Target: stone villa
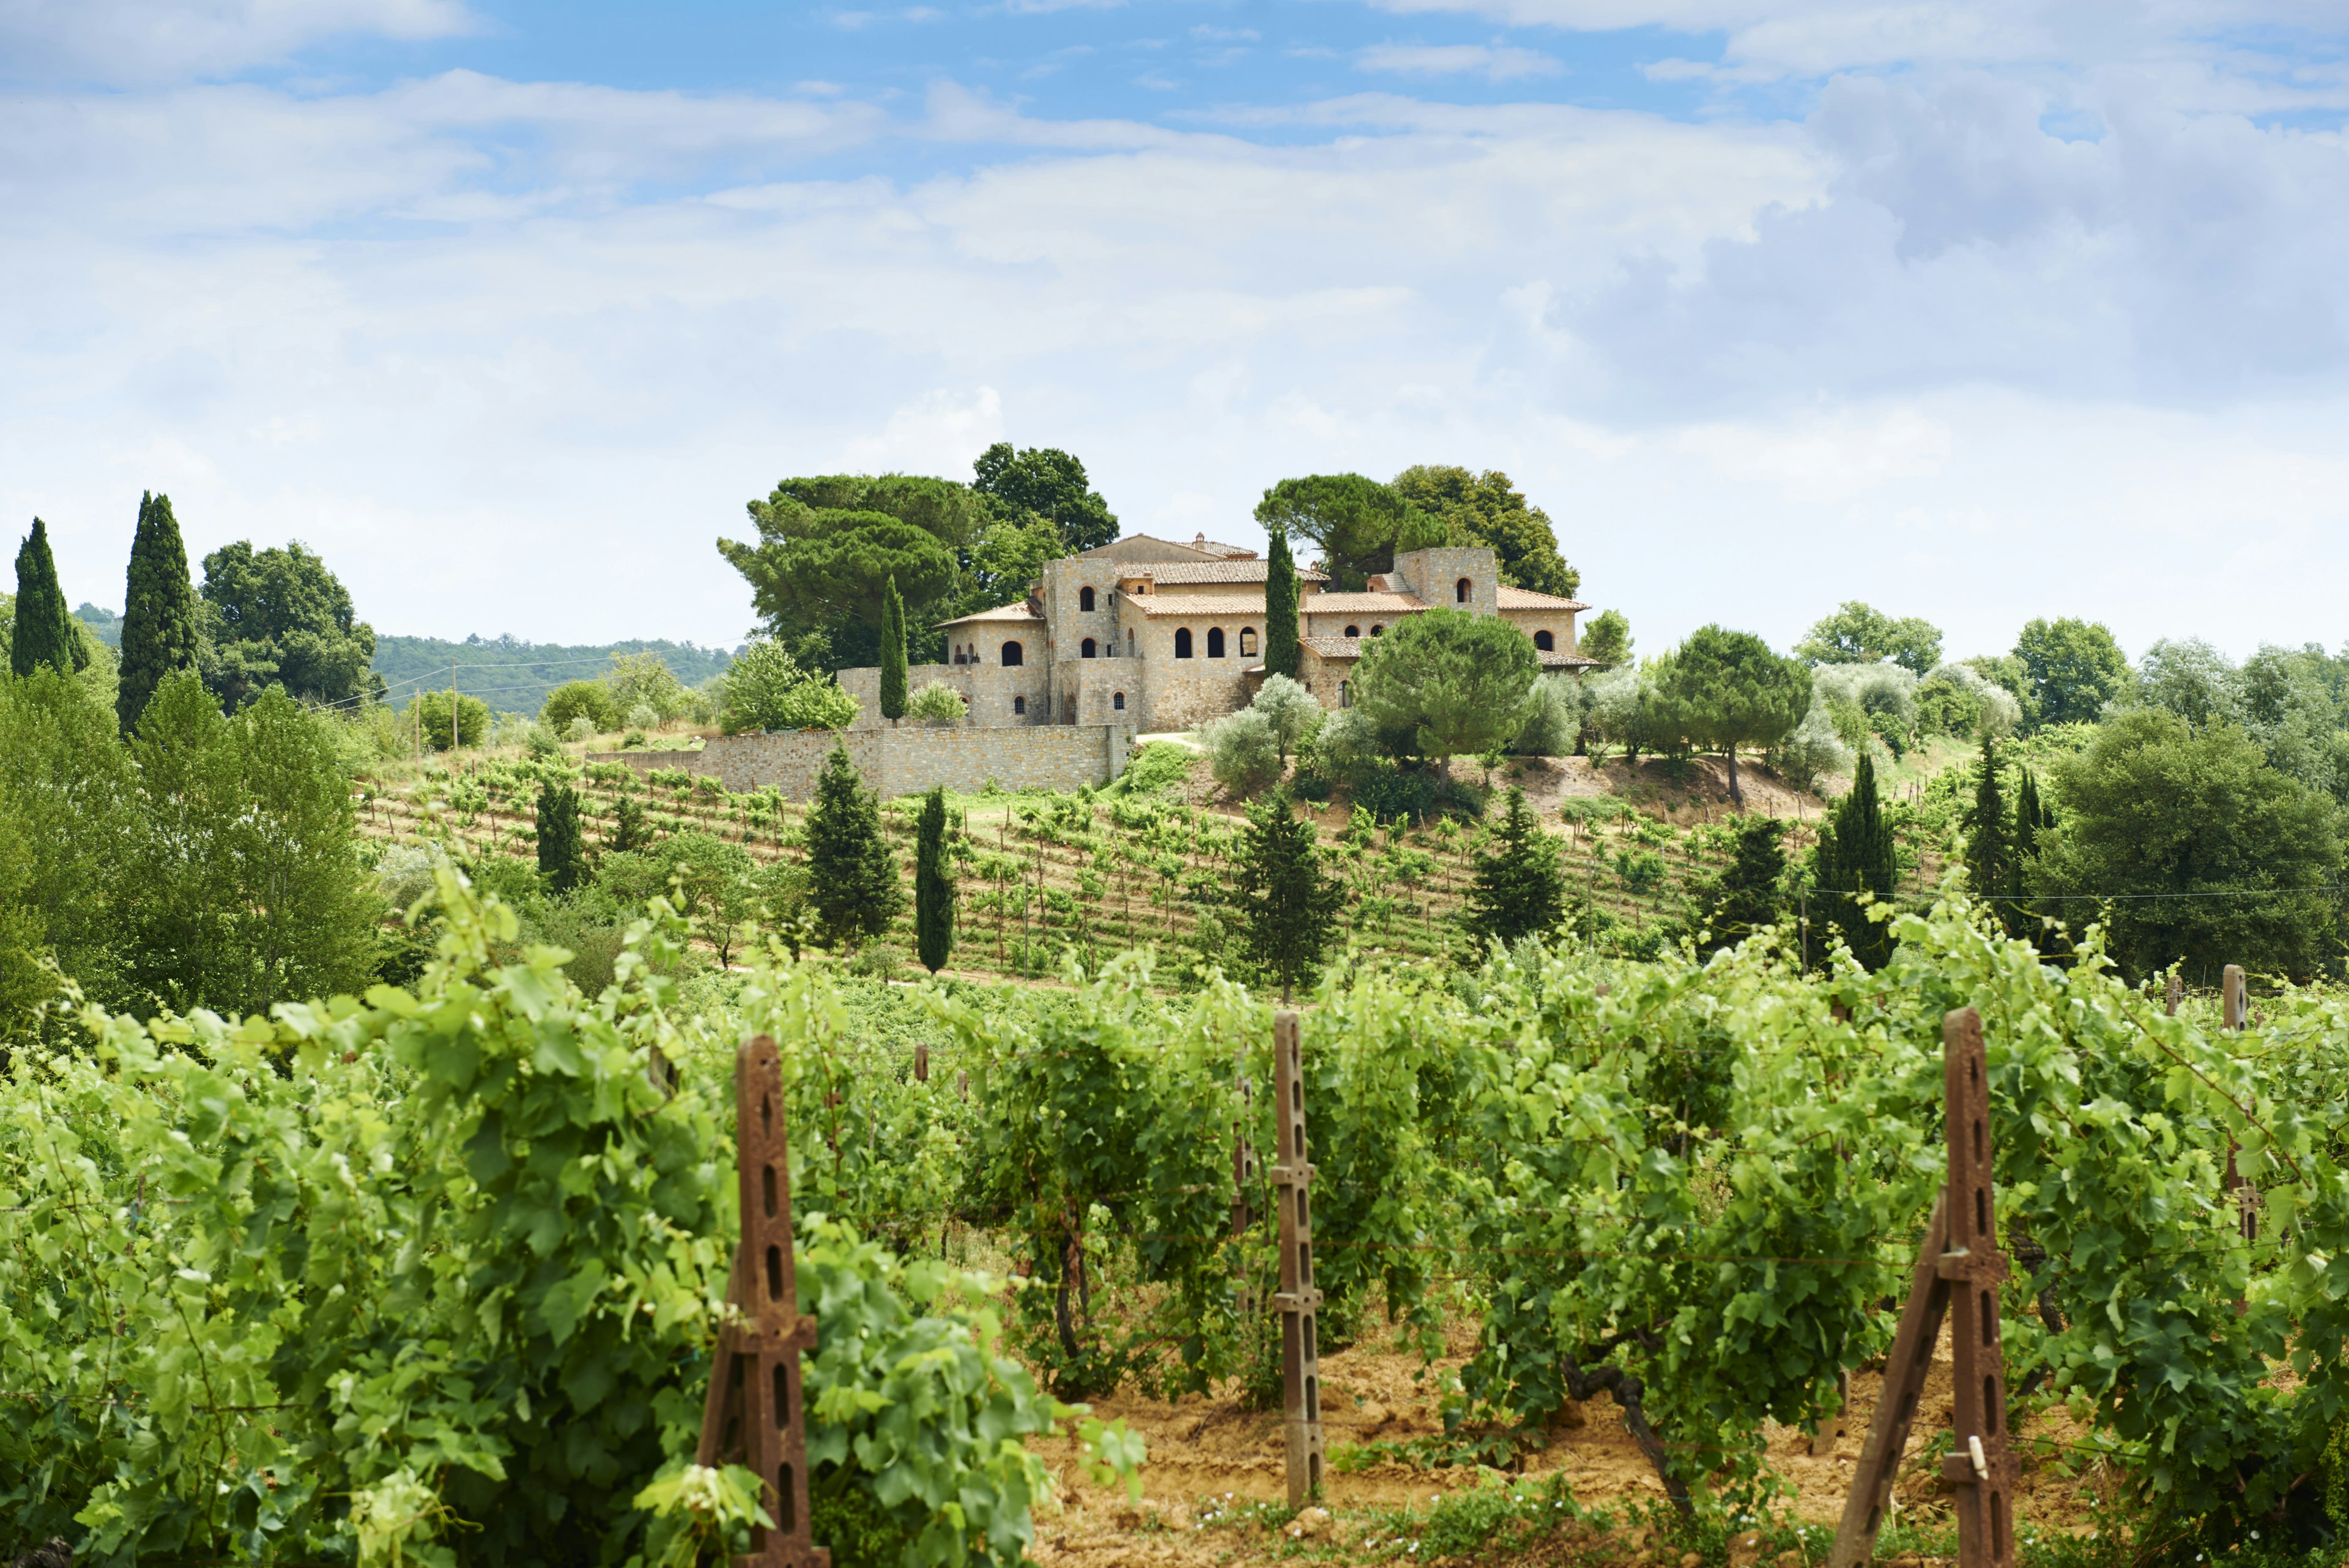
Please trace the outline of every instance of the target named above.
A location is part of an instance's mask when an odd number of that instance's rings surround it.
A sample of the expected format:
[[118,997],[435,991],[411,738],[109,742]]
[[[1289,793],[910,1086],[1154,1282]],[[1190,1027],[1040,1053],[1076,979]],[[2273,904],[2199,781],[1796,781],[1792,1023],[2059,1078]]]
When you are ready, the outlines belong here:
[[[910,668],[908,691],[936,681],[958,690],[969,704],[968,726],[1082,725],[1143,732],[1187,730],[1247,705],[1262,682],[1268,562],[1254,551],[1196,538],[1187,545],[1138,534],[1048,565],[1025,600],[945,622],[950,662]],[[1494,551],[1479,548],[1430,548],[1402,555],[1361,593],[1325,592],[1326,573],[1299,566],[1299,679],[1328,709],[1349,705],[1352,670],[1363,646],[1406,617],[1439,606],[1504,618],[1528,635],[1545,669],[1575,671],[1596,662],[1578,655],[1575,618],[1585,603],[1500,585]],[[859,729],[880,726],[878,670],[843,670],[839,681],[860,703]]]

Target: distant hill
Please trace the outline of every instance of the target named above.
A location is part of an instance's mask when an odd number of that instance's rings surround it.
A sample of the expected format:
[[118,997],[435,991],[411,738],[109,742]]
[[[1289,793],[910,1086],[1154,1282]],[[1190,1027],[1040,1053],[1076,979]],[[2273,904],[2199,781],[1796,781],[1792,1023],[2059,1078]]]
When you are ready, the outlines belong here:
[[419,689],[447,691],[453,659],[458,690],[482,699],[492,711],[535,715],[552,689],[572,680],[595,679],[609,669],[613,654],[655,652],[684,685],[695,686],[730,667],[732,656],[726,650],[663,640],[634,640],[604,645],[527,644],[507,635],[490,641],[475,635],[460,643],[440,639],[378,635],[373,670],[387,681],[390,704],[403,708]]
[[120,649],[121,625],[119,618],[112,611],[86,601],[74,611],[75,617],[88,625],[100,640],[110,648]]

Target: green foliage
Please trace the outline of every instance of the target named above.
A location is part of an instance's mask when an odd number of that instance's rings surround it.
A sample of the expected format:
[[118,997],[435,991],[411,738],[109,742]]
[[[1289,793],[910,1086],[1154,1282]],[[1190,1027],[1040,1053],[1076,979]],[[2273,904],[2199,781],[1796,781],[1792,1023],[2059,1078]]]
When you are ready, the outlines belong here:
[[2106,927],[2108,949],[2125,974],[2143,977],[2181,961],[2196,980],[2213,979],[2226,962],[2305,978],[2335,959],[2339,900],[2332,887],[2342,856],[2332,802],[2267,763],[2259,747],[2232,725],[2214,724],[2197,733],[2172,713],[2139,709],[2108,719],[2084,753],[2054,763],[2051,781],[2061,809],[2055,827],[2041,836],[2032,892],[2076,927],[2093,914]]
[[857,711],[856,701],[828,676],[803,669],[780,641],[771,638],[754,639],[724,677],[725,705],[720,722],[728,734],[769,730],[844,729],[854,722]]
[[2026,716],[2033,725],[2096,721],[2106,703],[2126,691],[2132,675],[2126,659],[2106,626],[2064,617],[2055,620],[2033,619],[2021,632],[2013,654],[2023,670]]
[[1492,851],[1478,856],[1464,924],[1478,940],[1509,944],[1555,929],[1565,918],[1566,895],[1557,846],[1528,807],[1522,788],[1509,790],[1505,815],[1493,831]]
[[864,786],[843,746],[835,746],[826,760],[804,827],[812,909],[824,938],[843,947],[854,947],[881,936],[903,908],[904,895],[895,861],[883,833],[876,796]]
[[1278,733],[1268,715],[1251,706],[1226,715],[1203,727],[1199,739],[1206,750],[1211,771],[1217,783],[1235,799],[1252,798],[1278,781],[1285,770]]
[[542,786],[535,810],[536,846],[540,873],[550,891],[558,895],[570,893],[585,880],[588,871],[577,791],[569,785],[549,782]]
[[1271,672],[1250,702],[1250,709],[1262,715],[1275,740],[1281,766],[1285,768],[1290,754],[1309,745],[1327,717],[1319,701],[1305,686],[1287,676]]
[[91,701],[73,677],[44,664],[33,676],[0,680],[0,1040],[33,1028],[36,1012],[56,993],[60,971],[98,1000],[119,997],[121,844],[131,819],[129,760],[116,740],[114,716]]
[[933,973],[945,967],[951,955],[955,935],[956,888],[947,868],[947,826],[944,790],[935,786],[926,798],[918,826],[915,898],[917,956],[924,966]]
[[1660,693],[1673,713],[1677,729],[1697,746],[1722,751],[1727,758],[1732,798],[1742,800],[1735,763],[1739,747],[1768,748],[1780,744],[1798,727],[1809,706],[1812,683],[1808,672],[1800,663],[1775,654],[1756,636],[1712,625],[1699,628],[1677,649],[1659,678]]
[[689,705],[688,692],[660,656],[651,653],[614,653],[611,667],[601,679],[610,693],[613,705],[625,715],[639,708],[650,709],[661,722],[681,716]]
[[1584,656],[1597,660],[1604,667],[1611,669],[1630,663],[1634,646],[1628,621],[1619,610],[1609,608],[1599,613],[1582,628],[1578,638],[1578,649]]
[[320,558],[299,543],[256,552],[248,541],[223,545],[204,557],[202,590],[205,682],[233,713],[274,685],[300,702],[335,704],[383,696],[385,682],[370,670],[377,644],[372,627],[356,619],[350,594]]
[[1669,667],[1669,660],[1649,660],[1638,666],[1625,665],[1586,678],[1586,707],[1582,731],[1587,743],[1597,749],[1611,743],[1622,747],[1628,761],[1636,762],[1640,753],[1671,753],[1684,743],[1677,711],[1661,691],[1661,673]]
[[[507,635],[458,639],[378,635],[372,669],[394,692],[436,685],[448,687],[453,664],[459,689],[492,698],[498,710],[544,715],[544,705],[555,692],[582,683],[572,679],[576,671],[607,664],[616,654],[657,655],[683,686],[695,687],[724,672],[730,658],[725,649],[658,639],[633,639],[600,644],[572,645],[530,642]],[[604,717],[597,709],[565,711],[560,728],[580,711],[605,719],[597,728],[607,731],[618,728],[618,711]]]
[[1296,817],[1289,794],[1283,788],[1253,806],[1233,863],[1232,896],[1242,946],[1251,961],[1278,981],[1285,1000],[1299,980],[1309,981],[1337,935],[1339,915],[1344,901],[1343,884],[1324,871],[1312,822]]
[[828,669],[878,664],[885,587],[894,578],[908,612],[918,618],[947,597],[958,581],[957,552],[974,541],[986,519],[988,504],[970,490],[951,481],[900,475],[869,476],[839,475],[785,480],[765,499],[749,504],[760,537],[756,545],[719,539],[719,551],[750,582],[755,607],[771,635],[799,651],[800,640],[812,634],[821,639]]
[[1982,740],[1972,806],[1963,822],[1968,833],[1964,860],[1968,890],[2017,935],[2026,934],[2026,923],[2019,898],[2023,890],[2023,867],[2016,846],[2014,824],[2005,800],[1993,739],[1986,735]]
[[883,718],[895,722],[905,717],[906,700],[906,633],[904,605],[892,576],[885,585],[881,634],[880,708]]
[[1301,658],[1298,608],[1299,585],[1286,530],[1275,528],[1268,531],[1264,662],[1268,674],[1293,678],[1298,675]]
[[1859,601],[1845,601],[1836,612],[1816,623],[1794,649],[1794,656],[1806,664],[1863,664],[1886,661],[1903,667],[1915,676],[1924,677],[1940,662],[1942,632],[1920,618],[1893,618]]
[[1449,543],[1493,548],[1503,584],[1568,598],[1578,594],[1581,576],[1560,556],[1553,524],[1541,509],[1530,506],[1505,472],[1495,470],[1478,473],[1456,465],[1414,465],[1389,482],[1395,493],[1445,526]]
[[957,689],[942,681],[931,681],[915,692],[906,703],[905,716],[920,722],[942,725],[948,725],[958,722],[968,715],[968,704]]
[[1099,492],[1091,491],[1083,463],[1072,455],[1055,449],[1014,449],[1010,442],[996,442],[975,460],[972,490],[994,502],[1000,515],[1016,518],[1026,514],[1050,522],[1062,554],[1078,554],[1113,542],[1118,536],[1118,521]]
[[136,732],[140,717],[162,678],[177,670],[199,668],[202,659],[200,605],[190,576],[185,551],[168,496],[142,494],[128,572],[126,609],[121,621],[118,717],[120,732],[127,737]]
[[[427,748],[443,753],[451,749],[452,693],[443,690],[419,692],[410,701],[407,715],[410,724],[419,726]],[[460,747],[479,747],[487,738],[490,723],[490,711],[484,701],[460,691],[453,695],[456,731],[455,744]]]
[[630,853],[643,850],[650,846],[654,836],[641,801],[633,792],[623,794],[614,805],[613,826],[605,840],[605,848],[616,853]]
[[1137,794],[1161,790],[1187,777],[1195,753],[1176,742],[1161,741],[1150,742],[1130,752],[1124,771],[1107,786],[1105,793]]
[[1320,546],[1334,591],[1361,591],[1370,574],[1390,571],[1396,553],[1445,543],[1445,525],[1418,510],[1394,489],[1355,473],[1286,479],[1268,489],[1255,511],[1255,520],[1268,532],[1305,538]]
[[1813,859],[1813,878],[1822,925],[1839,937],[1866,969],[1879,970],[1891,955],[1889,928],[1869,917],[1868,901],[1891,899],[1898,886],[1898,848],[1878,790],[1873,757],[1864,751],[1858,758],[1850,789],[1836,804],[1829,819],[1822,824]]
[[1573,753],[1580,742],[1586,690],[1581,681],[1571,675],[1544,676],[1534,682],[1529,715],[1506,747],[1513,754],[1535,756],[1558,756]]
[[1383,637],[1366,644],[1352,684],[1354,706],[1380,731],[1398,730],[1414,735],[1422,750],[1441,760],[1462,754],[1482,754],[1511,741],[1533,711],[1532,688],[1540,670],[1538,657],[1523,633],[1502,618],[1437,607],[1404,618]]
[[1782,840],[1785,825],[1776,819],[1758,815],[1731,819],[1735,842],[1731,862],[1700,896],[1696,925],[1711,933],[1706,951],[1731,947],[1783,920],[1786,912],[1785,877],[1786,863]]
[[542,721],[566,731],[577,718],[587,718],[595,732],[610,732],[619,729],[623,714],[609,687],[600,680],[582,680],[570,681],[550,691],[539,712]]
[[16,589],[10,651],[11,671],[20,679],[45,666],[68,674],[85,668],[90,659],[67,611],[43,521],[36,516],[31,532],[16,556]]

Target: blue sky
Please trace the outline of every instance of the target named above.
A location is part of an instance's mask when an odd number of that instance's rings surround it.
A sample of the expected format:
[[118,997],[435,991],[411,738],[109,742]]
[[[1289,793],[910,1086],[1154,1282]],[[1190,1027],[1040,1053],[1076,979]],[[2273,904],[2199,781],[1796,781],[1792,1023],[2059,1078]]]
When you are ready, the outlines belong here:
[[993,439],[1076,451],[1130,529],[1252,540],[1254,498],[1283,475],[1445,462],[1506,469],[1549,513],[1593,602],[1624,608],[1646,649],[1717,619],[1787,641],[1844,597],[1934,618],[1959,653],[2002,649],[2032,615],[2104,618],[2134,654],[2159,637],[2202,635],[2240,654],[2262,641],[2349,641],[2349,149],[2343,21],[2337,5],[2002,0],[1958,8],[1874,0],[1207,0],[849,6],[362,0],[0,0],[0,172],[14,231],[0,262],[0,513],[49,519],[69,594],[116,605],[140,490],[171,492],[192,547],[301,537],[325,552],[383,631],[739,639],[749,597],[710,545],[785,473],[882,468],[957,474]]

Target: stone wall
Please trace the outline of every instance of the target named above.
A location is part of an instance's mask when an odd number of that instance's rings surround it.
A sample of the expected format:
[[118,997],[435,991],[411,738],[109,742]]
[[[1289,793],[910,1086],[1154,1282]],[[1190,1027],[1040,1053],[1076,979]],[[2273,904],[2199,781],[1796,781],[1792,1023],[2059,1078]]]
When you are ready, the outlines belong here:
[[[1030,663],[1008,668],[994,664],[929,664],[908,666],[907,696],[934,682],[942,682],[961,693],[969,706],[964,724],[975,728],[1050,723],[1050,672],[1040,652]],[[858,732],[888,727],[880,711],[878,668],[841,670],[837,677],[840,686],[859,702],[859,713],[853,729]]]
[[1122,724],[880,728],[713,737],[700,752],[627,752],[591,754],[590,762],[617,762],[645,774],[656,769],[681,769],[698,776],[716,776],[733,792],[774,787],[789,800],[810,800],[826,759],[835,743],[843,745],[865,783],[887,799],[939,786],[973,794],[991,781],[1002,788],[1070,790],[1103,784],[1123,772],[1133,730]]

